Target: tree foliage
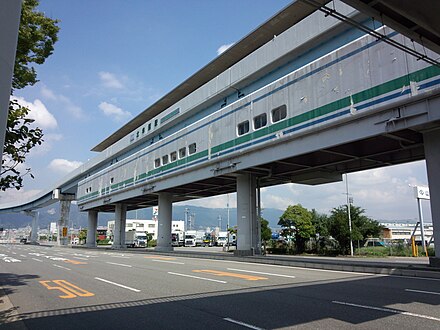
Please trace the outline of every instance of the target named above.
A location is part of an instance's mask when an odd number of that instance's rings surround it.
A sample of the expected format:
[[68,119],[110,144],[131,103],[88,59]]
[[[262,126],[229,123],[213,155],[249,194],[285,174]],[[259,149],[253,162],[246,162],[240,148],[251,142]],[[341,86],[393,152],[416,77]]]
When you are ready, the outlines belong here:
[[305,249],[305,241],[315,234],[315,229],[312,223],[312,215],[310,211],[303,207],[299,204],[295,205],[289,205],[283,214],[280,218],[278,223],[282,228],[282,234],[287,237],[292,236],[294,237],[298,253],[302,253]]
[[[350,212],[352,224],[352,233],[351,237],[353,241],[362,240],[371,237],[379,237],[383,228],[378,222],[364,215],[365,210],[359,207],[354,206],[350,204]],[[332,210],[329,219],[329,234],[339,242],[342,252],[343,253],[348,253],[350,246],[350,232],[349,228],[347,207],[346,204]]]
[[271,229],[269,226],[269,221],[261,217],[260,219],[261,225],[261,240],[264,242],[268,241],[271,239],[272,233]]
[[[24,0],[22,3],[20,24],[19,29],[17,47],[11,93],[16,89],[20,89],[30,85],[34,85],[37,81],[37,74],[33,64],[43,64],[47,58],[52,54],[54,44],[57,40],[57,36],[59,29],[57,25],[59,21],[47,17],[42,13],[37,11],[36,8],[39,4],[38,0]],[[11,99],[9,103],[9,109],[4,149],[2,157],[2,166],[0,172],[0,189],[3,191],[10,188],[20,189],[23,184],[23,177],[29,174],[33,177],[30,168],[21,169],[20,164],[24,164],[26,156],[34,146],[39,145],[43,142],[43,133],[41,129],[31,127],[34,120],[27,117],[31,110],[18,104],[16,100]]]

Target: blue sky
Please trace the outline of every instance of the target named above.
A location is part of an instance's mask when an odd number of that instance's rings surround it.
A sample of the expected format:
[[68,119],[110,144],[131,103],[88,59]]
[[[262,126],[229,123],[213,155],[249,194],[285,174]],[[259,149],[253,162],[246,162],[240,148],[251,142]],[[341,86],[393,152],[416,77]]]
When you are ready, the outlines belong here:
[[[22,191],[0,192],[0,203],[19,201],[48,188],[77,166],[97,155],[89,150],[161,97],[216,57],[221,48],[238,41],[288,4],[289,0],[225,0],[219,1],[187,0],[183,1],[133,0],[42,0],[39,9],[52,18],[60,20],[59,40],[55,45],[54,54],[42,65],[36,67],[39,81],[35,86],[20,90],[15,93],[21,102],[29,106],[38,126],[43,128],[45,135],[45,143],[30,154],[25,166],[32,168],[35,179],[26,178]],[[349,175],[349,188],[356,205],[365,208],[368,215],[376,219],[417,219],[417,204],[409,185],[427,185],[425,162],[416,163],[362,172]],[[312,187],[293,184],[264,189],[262,195],[263,206],[284,209],[290,204],[300,203],[305,207],[327,213],[333,208],[345,203],[345,182]],[[198,206],[226,207],[226,195],[190,203]],[[431,219],[429,204],[425,202],[424,215],[427,220]],[[235,206],[235,196],[231,195],[231,206]]]

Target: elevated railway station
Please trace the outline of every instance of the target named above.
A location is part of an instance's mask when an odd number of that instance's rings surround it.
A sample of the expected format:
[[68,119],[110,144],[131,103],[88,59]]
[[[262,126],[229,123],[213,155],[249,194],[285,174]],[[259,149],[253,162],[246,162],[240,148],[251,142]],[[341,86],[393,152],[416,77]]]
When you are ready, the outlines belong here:
[[[158,251],[172,250],[171,241],[172,203],[237,192],[237,255],[260,254],[259,222],[260,188],[289,182],[313,185],[339,181],[345,173],[426,159],[431,195],[431,207],[435,238],[440,241],[440,81],[440,34],[433,15],[438,6],[434,1],[427,1],[426,13],[414,12],[409,1],[323,1],[301,0],[292,3],[204,67],[92,149],[99,153],[96,157],[71,173],[53,188],[23,205],[3,205],[0,212],[31,211],[59,200],[62,204],[61,229],[67,222],[70,202],[77,200],[80,210],[89,214],[88,244],[93,247],[99,212],[115,212],[114,249],[124,246],[126,211],[159,205]],[[67,239],[59,233],[59,245],[67,244]],[[440,244],[436,244],[436,257],[440,255]],[[439,257],[430,260],[434,264],[439,263]]]

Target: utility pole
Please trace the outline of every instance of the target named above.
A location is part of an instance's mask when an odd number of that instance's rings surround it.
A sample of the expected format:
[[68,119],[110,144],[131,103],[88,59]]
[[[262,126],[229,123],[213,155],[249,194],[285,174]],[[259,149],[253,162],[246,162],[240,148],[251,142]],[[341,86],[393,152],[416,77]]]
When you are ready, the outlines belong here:
[[352,257],[354,254],[353,250],[352,231],[351,211],[351,203],[353,203],[353,198],[351,197],[349,197],[348,182],[348,175],[347,173],[345,174],[346,178],[346,186],[347,204],[348,220],[349,226],[350,244],[350,253]]

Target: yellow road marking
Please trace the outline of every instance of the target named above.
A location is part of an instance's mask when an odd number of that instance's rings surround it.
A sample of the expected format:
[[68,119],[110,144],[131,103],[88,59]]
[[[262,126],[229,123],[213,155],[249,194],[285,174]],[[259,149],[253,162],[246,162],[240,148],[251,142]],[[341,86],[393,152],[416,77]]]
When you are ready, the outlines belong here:
[[[79,297],[87,297],[94,296],[94,294],[78,287],[78,286],[72,284],[64,280],[57,280],[49,281],[51,280],[48,280],[44,281],[38,281],[49,290],[58,290],[65,294],[66,295],[61,295],[58,297],[65,299],[67,299]],[[50,286],[51,281],[59,286]]]
[[250,275],[234,273],[212,270],[193,270],[193,272],[200,273],[206,273],[218,276],[234,277],[251,281],[264,280],[268,279],[269,278],[263,277]]
[[77,265],[82,264],[87,264],[87,262],[83,262],[74,260],[66,259],[68,260],[62,260],[66,263],[68,263]]
[[155,256],[146,256],[143,258],[151,259],[166,260],[175,260],[177,259],[173,257],[169,257]]

